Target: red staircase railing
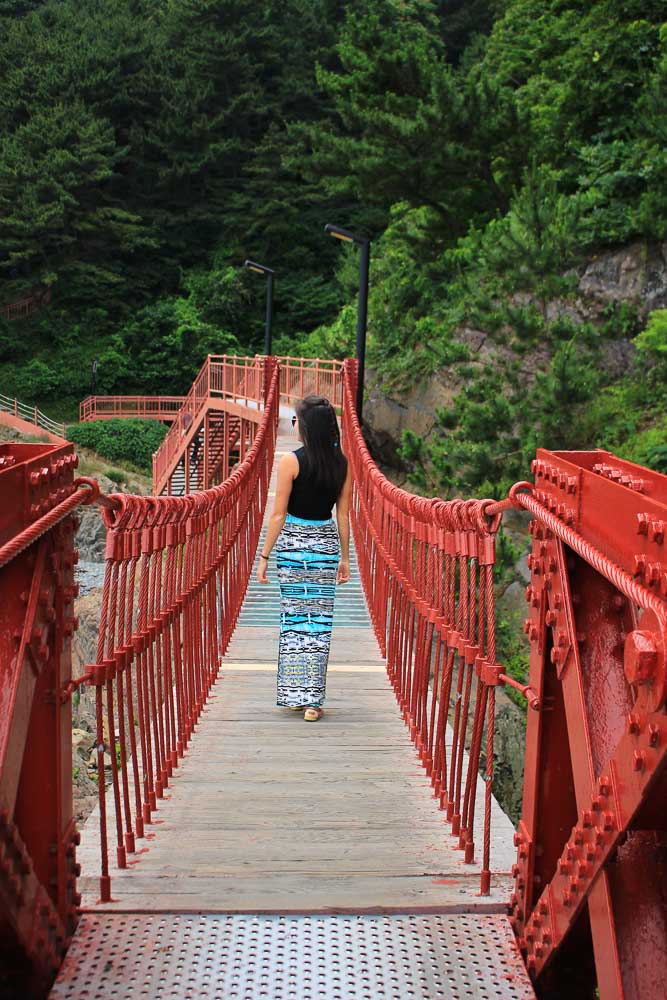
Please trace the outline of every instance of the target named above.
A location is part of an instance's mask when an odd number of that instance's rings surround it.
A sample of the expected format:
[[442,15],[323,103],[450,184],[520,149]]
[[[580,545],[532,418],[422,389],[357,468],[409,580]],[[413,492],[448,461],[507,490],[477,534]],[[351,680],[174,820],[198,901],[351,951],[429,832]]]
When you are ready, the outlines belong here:
[[255,408],[259,407],[263,398],[264,380],[264,360],[258,357],[209,356],[201,369],[176,418],[158,450],[153,457],[153,488],[156,493],[162,492],[191,437],[201,423],[211,398],[219,397],[243,404],[252,403]]
[[[153,490],[157,494],[170,490],[171,478],[178,464],[186,453],[192,439],[200,430],[208,410],[215,408],[214,399],[224,399],[258,410],[262,405],[265,356],[244,357],[209,355],[187,396],[89,396],[80,403],[80,421],[137,417],[157,419],[173,423],[162,444],[153,457]],[[280,363],[280,403],[293,407],[298,399],[310,394],[326,395],[340,413],[342,402],[342,362],[334,360],[301,358],[286,356],[275,359]],[[205,459],[207,445],[204,440]]]
[[96,420],[123,419],[155,419],[165,422],[170,422],[175,420],[185,400],[185,396],[105,396],[95,395],[86,397],[80,404],[79,418],[80,422]]
[[[261,423],[248,453],[224,484],[186,497],[146,497],[119,495],[109,498],[118,509],[104,512],[108,530],[105,577],[96,663],[88,667],[87,681],[96,687],[98,771],[102,861],[101,899],[110,899],[108,825],[115,831],[117,865],[124,868],[179,763],[216,675],[237,619],[250,574],[267,498],[279,416],[278,371],[274,359],[267,359],[267,376],[270,380]],[[193,408],[212,391],[239,395],[243,390],[239,380],[250,373],[242,364],[228,378],[210,387],[208,376],[212,370],[216,379],[221,366],[207,364],[193,394]],[[111,768],[111,806],[107,799],[105,773]],[[116,746],[109,746],[105,734],[119,733]]]

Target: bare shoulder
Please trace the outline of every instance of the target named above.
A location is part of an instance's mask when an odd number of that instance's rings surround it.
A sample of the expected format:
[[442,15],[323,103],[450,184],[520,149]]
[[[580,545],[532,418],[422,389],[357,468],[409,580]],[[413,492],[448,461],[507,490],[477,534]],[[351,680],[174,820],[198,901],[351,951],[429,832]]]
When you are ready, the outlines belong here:
[[292,479],[298,474],[299,468],[298,460],[294,452],[289,452],[284,454],[280,459],[278,467],[278,474],[290,475]]

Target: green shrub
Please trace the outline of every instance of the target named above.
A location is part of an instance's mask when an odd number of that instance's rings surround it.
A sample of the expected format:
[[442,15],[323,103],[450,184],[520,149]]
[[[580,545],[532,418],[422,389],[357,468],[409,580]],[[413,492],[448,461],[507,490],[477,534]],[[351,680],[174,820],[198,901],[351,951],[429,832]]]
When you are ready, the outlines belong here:
[[152,455],[159,447],[166,433],[166,427],[157,420],[145,420],[131,419],[124,420],[94,421],[70,426],[67,431],[69,439],[75,443],[92,450],[108,460],[116,462],[127,462],[141,471],[150,474],[152,467]]

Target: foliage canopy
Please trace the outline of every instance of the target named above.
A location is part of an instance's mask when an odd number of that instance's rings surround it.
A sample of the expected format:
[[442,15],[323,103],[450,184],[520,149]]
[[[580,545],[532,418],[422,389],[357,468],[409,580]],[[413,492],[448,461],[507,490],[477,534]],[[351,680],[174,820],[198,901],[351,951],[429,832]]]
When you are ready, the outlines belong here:
[[[571,294],[577,269],[591,255],[635,241],[658,242],[667,239],[667,32],[663,0],[265,0],[0,0],[0,302],[10,302],[41,286],[51,288],[52,306],[27,322],[0,322],[0,378],[4,388],[67,418],[90,388],[91,362],[97,358],[98,389],[109,392],[185,392],[205,353],[261,349],[264,282],[239,266],[247,255],[276,268],[276,350],[342,356],[352,349],[357,281],[355,252],[323,237],[327,220],[365,231],[374,239],[369,359],[384,384],[402,385],[443,367],[467,386],[437,418],[434,441],[406,440],[403,456],[415,483],[439,492],[501,490],[507,478],[521,473],[534,444],[607,444],[663,463],[662,415],[648,425],[642,416],[646,387],[664,384],[663,320],[657,312],[635,344],[648,378],[632,367],[610,376],[602,362],[608,341],[632,339],[646,324],[633,304],[623,304],[601,324],[572,321],[553,306]],[[470,329],[506,351],[506,366],[489,366],[470,348]],[[546,349],[538,371],[527,372],[524,359],[542,343]],[[622,398],[624,414],[610,418],[610,408]]]

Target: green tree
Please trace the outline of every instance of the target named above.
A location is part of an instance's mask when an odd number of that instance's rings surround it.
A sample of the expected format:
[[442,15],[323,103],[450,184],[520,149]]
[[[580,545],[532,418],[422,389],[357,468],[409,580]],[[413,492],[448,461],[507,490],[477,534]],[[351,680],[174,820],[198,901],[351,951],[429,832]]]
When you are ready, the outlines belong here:
[[338,68],[318,70],[318,82],[329,96],[333,112],[328,121],[294,128],[302,141],[295,154],[306,161],[305,176],[317,180],[326,193],[378,207],[376,216],[368,215],[370,225],[385,225],[390,205],[400,201],[416,207],[426,207],[432,215],[434,231],[449,238],[463,232],[471,220],[493,210],[493,191],[485,184],[479,162],[479,149],[468,141],[472,124],[463,87],[455,71],[450,67],[444,42],[439,33],[436,5],[428,0],[376,0],[363,4],[351,4],[337,41]]
[[7,138],[0,154],[0,240],[4,256],[0,267],[7,273],[23,265],[34,279],[48,285],[63,279],[75,285],[67,292],[80,298],[87,293],[93,297],[112,294],[120,283],[124,259],[139,249],[150,246],[151,242],[139,218],[114,201],[111,192],[111,183],[121,154],[116,145],[111,125],[91,114],[81,102],[34,110],[33,115]]

